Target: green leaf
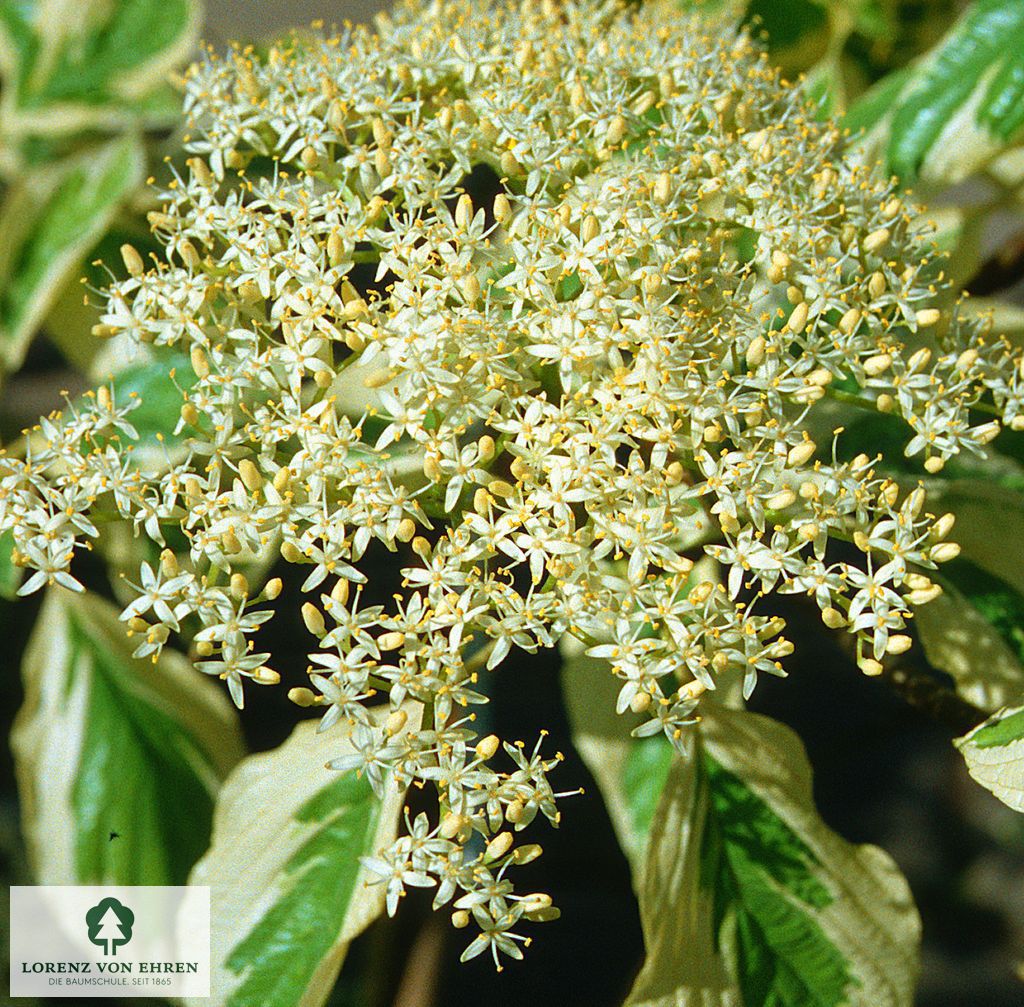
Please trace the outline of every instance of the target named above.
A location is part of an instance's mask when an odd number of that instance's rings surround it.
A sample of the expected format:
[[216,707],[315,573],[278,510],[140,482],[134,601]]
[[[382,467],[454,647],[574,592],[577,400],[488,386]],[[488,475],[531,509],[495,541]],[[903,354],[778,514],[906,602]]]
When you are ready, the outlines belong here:
[[3,94],[4,130],[7,134],[66,133],[91,128],[121,128],[128,120],[147,122],[155,110],[164,119],[168,106],[163,97],[168,73],[184,60],[195,44],[200,14],[198,0],[109,0],[105,3],[94,0],[42,0],[29,4],[15,0],[0,0],[0,37],[5,75],[10,81]]
[[[976,0],[944,38],[909,74],[896,95],[889,94],[893,85],[885,84],[885,96],[890,99],[888,111],[867,139],[869,151],[883,156],[886,169],[909,182],[920,176],[925,182],[957,183],[986,164],[1019,137],[1024,121],[1024,8],[1018,0]],[[853,123],[871,120],[874,115],[857,106],[850,117]],[[881,91],[861,101],[873,109],[878,109]]]
[[957,691],[964,699],[987,711],[993,711],[1013,701],[1024,692],[1024,666],[1021,661],[1024,641],[1024,598],[1003,582],[967,562],[958,560],[943,567],[940,581],[944,590],[941,596],[915,609],[914,623],[929,664],[952,677]]
[[191,874],[190,884],[211,885],[213,978],[211,992],[214,1001],[227,1007],[314,1007],[324,1002],[332,989],[350,941],[382,912],[384,893],[382,885],[368,886],[359,857],[376,853],[394,839],[403,793],[392,784],[383,803],[375,797],[367,781],[353,771],[341,773],[324,768],[325,761],[339,755],[339,742],[330,734],[316,734],[316,722],[306,721],[297,726],[287,741],[275,750],[246,758],[226,781],[217,805],[212,846]]
[[1024,707],[1002,709],[987,721],[954,743],[964,756],[970,775],[1003,802],[1016,811],[1024,812]]
[[13,533],[9,531],[0,535],[0,597],[9,600],[15,598],[17,591],[21,584],[23,571],[13,563],[12,555],[14,543]]
[[823,825],[813,806],[810,768],[800,742],[789,729],[764,717],[707,703],[689,757],[675,759],[652,826],[639,896],[648,958],[627,1002],[630,1007],[898,1007],[912,1004],[920,926],[907,885],[890,859],[877,847],[849,845]]
[[0,214],[0,231],[8,236],[8,246],[0,256],[0,360],[10,370],[21,364],[30,339],[68,281],[82,268],[83,257],[107,228],[122,203],[143,181],[145,164],[142,148],[135,136],[126,136],[91,153],[30,177],[21,188],[10,193]]
[[48,593],[23,663],[26,698],[12,734],[27,843],[36,881],[43,884],[182,884],[209,837],[214,796],[220,781],[244,751],[235,712],[217,687],[194,670],[183,658],[166,650],[157,665],[136,661],[117,610],[106,601],[56,588]]

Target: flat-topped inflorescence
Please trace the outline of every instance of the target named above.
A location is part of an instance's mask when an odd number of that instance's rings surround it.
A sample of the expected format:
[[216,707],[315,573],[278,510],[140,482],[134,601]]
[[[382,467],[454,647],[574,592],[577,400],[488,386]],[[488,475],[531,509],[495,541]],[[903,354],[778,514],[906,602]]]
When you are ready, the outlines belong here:
[[[172,631],[194,636],[200,671],[222,678],[241,707],[244,683],[280,680],[251,642],[282,588],[278,578],[251,589],[245,570],[272,550],[301,571],[312,687],[291,690],[295,702],[324,709],[323,727],[350,733],[356,754],[330,763],[364,772],[375,787],[428,782],[440,796],[437,822],[418,816],[393,847],[371,861],[393,912],[407,885],[437,886],[436,906],[454,901],[454,924],[481,927],[466,953],[520,954],[517,924],[555,915],[547,895],[516,895],[507,874],[540,852],[511,838],[538,814],[558,822],[548,775],[558,758],[475,735],[467,708],[485,701],[477,676],[518,648],[530,652],[574,636],[622,680],[617,709],[683,747],[703,694],[734,673],[748,696],[759,673],[780,674],[791,645],[762,599],[774,591],[812,594],[827,626],[852,633],[866,674],[906,647],[909,609],[939,593],[924,571],[955,555],[950,518],[929,514],[921,487],[904,497],[867,456],[836,460],[835,398],[902,416],[930,473],[960,451],[980,452],[1003,423],[1021,427],[1021,360],[954,304],[916,216],[873,171],[846,158],[840,131],[817,123],[746,38],[601,2],[501,5],[455,2],[400,8],[373,32],[363,27],[205,58],[187,74],[188,173],[171,181],[151,222],[167,256],[150,264],[126,246],[127,279],[110,283],[97,334],[119,340],[130,354],[174,346],[192,362],[176,428],[182,443],[158,464],[131,451],[133,400],[120,401],[112,385],[39,425],[22,456],[0,459],[0,528],[13,531],[17,562],[33,569],[23,594],[53,582],[78,590],[71,561],[99,532],[89,515],[117,515],[162,547],[165,528],[184,533],[188,549],[141,568],[138,596],[123,613],[143,655],[157,657]],[[405,592],[389,607],[362,604],[360,562],[374,540],[406,557]],[[865,567],[829,557],[830,538],[856,542]],[[391,716],[371,719],[365,701],[386,695]],[[977,405],[999,418],[972,426]],[[490,768],[503,751],[513,768]]]

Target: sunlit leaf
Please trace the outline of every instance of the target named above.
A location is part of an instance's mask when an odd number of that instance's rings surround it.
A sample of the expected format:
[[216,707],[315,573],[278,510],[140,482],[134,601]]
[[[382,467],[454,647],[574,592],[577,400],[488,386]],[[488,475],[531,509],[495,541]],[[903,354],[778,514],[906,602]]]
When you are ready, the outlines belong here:
[[212,1000],[227,1007],[317,1007],[329,995],[351,940],[383,911],[383,886],[368,887],[359,859],[389,844],[395,837],[402,793],[391,784],[384,802],[377,799],[365,778],[324,768],[327,759],[339,756],[339,744],[330,733],[317,735],[315,722],[301,722],[280,748],[246,758],[226,781],[217,805],[212,846],[191,874],[190,884],[212,886]]
[[969,773],[977,782],[1014,810],[1024,812],[1024,707],[1003,709],[955,743],[965,758]]
[[1017,0],[976,0],[938,45],[900,79],[898,90],[894,80],[885,80],[856,103],[848,118],[849,126],[871,126],[865,142],[867,150],[882,157],[885,168],[909,182],[919,177],[927,182],[956,183],[985,165],[1020,137],[1024,122],[1024,6]]
[[26,696],[12,735],[27,842],[35,880],[43,884],[181,884],[208,841],[215,795],[221,779],[244,752],[236,714],[217,687],[168,650],[156,665],[131,658],[132,647],[116,609],[106,601],[56,588],[49,591],[22,665]]
[[708,705],[703,723],[695,729],[691,755],[675,759],[651,828],[640,898],[648,959],[627,1002],[630,1007],[896,1007],[913,1003],[920,925],[907,885],[889,857],[876,847],[851,845],[826,828],[813,806],[810,768],[800,742],[789,729],[764,717]]
[[123,201],[143,181],[145,165],[141,144],[131,135],[110,143],[84,157],[68,161],[31,177],[9,194],[0,215],[0,231],[6,235],[6,247],[0,257],[0,360],[7,369],[19,366],[32,335],[55,302],[66,283],[82,269],[83,257],[107,228]]

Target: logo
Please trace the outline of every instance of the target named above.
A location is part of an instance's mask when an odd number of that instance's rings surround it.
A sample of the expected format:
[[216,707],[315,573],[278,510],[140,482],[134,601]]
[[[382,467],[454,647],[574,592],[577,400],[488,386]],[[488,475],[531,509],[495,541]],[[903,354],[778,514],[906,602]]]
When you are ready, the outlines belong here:
[[85,917],[90,942],[102,948],[105,955],[116,955],[118,947],[128,944],[132,937],[132,930],[135,919],[134,912],[115,898],[107,897],[88,910]]

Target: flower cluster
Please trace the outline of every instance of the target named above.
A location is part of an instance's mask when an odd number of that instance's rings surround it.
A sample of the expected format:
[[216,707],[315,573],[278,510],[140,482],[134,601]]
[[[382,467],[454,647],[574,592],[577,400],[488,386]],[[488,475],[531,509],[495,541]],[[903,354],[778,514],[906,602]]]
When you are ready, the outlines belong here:
[[[370,861],[393,912],[407,885],[437,886],[436,905],[454,902],[457,927],[474,920],[481,930],[466,952],[519,955],[517,923],[555,914],[547,895],[516,896],[507,873],[539,852],[512,840],[538,814],[558,822],[548,774],[558,759],[475,735],[467,708],[485,701],[478,678],[517,648],[529,653],[575,636],[621,680],[618,708],[681,747],[702,695],[735,672],[748,696],[760,673],[779,674],[792,645],[762,599],[776,590],[813,596],[826,625],[855,634],[861,668],[870,675],[910,644],[904,620],[940,590],[925,572],[955,555],[950,518],[929,514],[921,487],[904,496],[867,455],[838,461],[835,399],[902,416],[930,473],[961,451],[980,452],[1003,424],[1024,425],[1021,359],[954,305],[916,217],[873,172],[845,157],[841,133],[818,124],[745,38],[709,34],[699,23],[588,1],[504,7],[461,0],[401,9],[368,29],[209,56],[187,75],[189,169],[170,183],[151,222],[167,258],[147,264],[126,245],[127,278],[109,286],[98,333],[141,355],[171,346],[189,359],[174,449],[157,462],[132,453],[131,407],[111,385],[31,433],[23,455],[0,458],[0,528],[13,530],[17,562],[35,569],[23,592],[54,582],[76,589],[71,559],[99,533],[87,515],[118,515],[162,547],[169,528],[188,545],[141,569],[138,597],[123,613],[143,655],[157,656],[172,632],[194,637],[198,670],[222,678],[240,707],[245,682],[278,682],[253,638],[282,589],[277,577],[252,587],[246,574],[272,553],[299,570],[310,636],[310,686],[291,690],[297,704],[323,708],[322,728],[350,735],[352,752],[331,765],[363,771],[375,787],[420,781],[438,790],[438,821],[417,817],[393,848]],[[363,605],[360,562],[374,541],[404,557],[404,593],[390,606]],[[831,558],[830,539],[856,542],[863,566]],[[393,711],[385,721],[368,716],[366,700],[385,694]],[[696,560],[716,560],[721,579],[699,575]],[[986,409],[999,419],[972,426],[971,409]],[[504,751],[515,768],[490,767]]]

